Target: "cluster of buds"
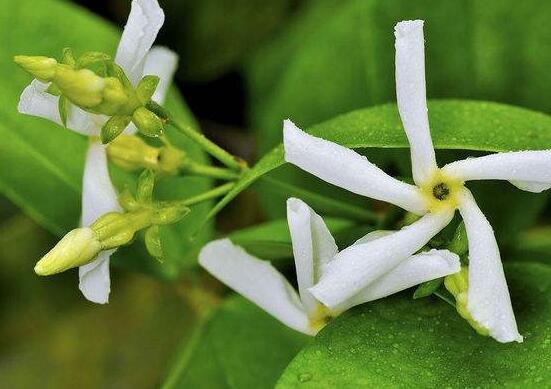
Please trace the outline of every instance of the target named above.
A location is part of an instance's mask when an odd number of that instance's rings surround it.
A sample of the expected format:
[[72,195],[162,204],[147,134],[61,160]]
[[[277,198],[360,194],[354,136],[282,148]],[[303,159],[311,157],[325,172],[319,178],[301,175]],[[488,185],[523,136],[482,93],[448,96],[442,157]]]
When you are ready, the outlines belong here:
[[91,226],[74,229],[64,236],[60,242],[35,265],[35,272],[40,275],[52,275],[76,267],[81,266],[94,261],[100,252],[117,248],[131,242],[138,231],[145,230],[145,241],[148,252],[158,260],[162,260],[163,255],[161,241],[160,226],[176,223],[184,218],[191,211],[184,201],[154,201],[153,196],[155,177],[153,171],[147,170],[141,174],[135,196],[127,190],[120,195],[119,201],[125,212],[110,212],[100,217]]
[[136,86],[132,84],[120,66],[114,63],[110,56],[99,52],[88,52],[76,59],[70,49],[64,49],[61,61],[52,58],[40,56],[15,56],[14,61],[39,81],[50,84],[47,91],[53,95],[60,97],[59,103],[60,117],[66,125],[69,109],[69,102],[90,113],[108,116],[109,118],[102,127],[101,134],[102,143],[108,143],[121,134],[128,126],[132,122],[143,135],[157,137],[163,133],[164,121],[158,115],[147,108],[160,80],[157,76],[145,75]]

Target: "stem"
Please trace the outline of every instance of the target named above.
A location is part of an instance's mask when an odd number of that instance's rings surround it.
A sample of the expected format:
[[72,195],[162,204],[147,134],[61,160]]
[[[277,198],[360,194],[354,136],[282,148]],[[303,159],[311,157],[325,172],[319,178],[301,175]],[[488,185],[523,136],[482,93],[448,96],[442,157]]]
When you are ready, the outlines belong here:
[[235,183],[227,183],[223,185],[201,194],[187,199],[183,201],[183,205],[189,206],[208,200],[221,196],[227,193],[234,187]]
[[192,161],[186,161],[180,169],[183,172],[187,173],[201,176],[205,176],[219,179],[230,180],[234,180],[239,178],[239,174],[233,170],[225,168],[221,168],[202,164]]

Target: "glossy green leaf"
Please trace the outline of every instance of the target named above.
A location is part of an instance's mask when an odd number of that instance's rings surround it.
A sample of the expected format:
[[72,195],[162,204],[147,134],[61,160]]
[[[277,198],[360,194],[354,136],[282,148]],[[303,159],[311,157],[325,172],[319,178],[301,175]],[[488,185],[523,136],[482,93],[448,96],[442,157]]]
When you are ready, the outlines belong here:
[[551,4],[537,0],[527,0],[520,2],[514,0],[456,1],[422,0],[417,1],[401,0],[324,0],[308,2],[273,40],[254,56],[247,69],[252,128],[258,129],[261,150],[266,151],[280,142],[280,121],[290,117],[306,127],[355,109],[395,101],[394,58],[394,26],[399,20],[425,19],[427,95],[431,98],[460,98],[498,101],[550,112],[551,85],[551,53],[549,46],[551,27],[546,21],[551,17]]
[[436,299],[411,300],[410,296],[404,294],[366,304],[349,312],[328,325],[290,364],[277,385],[278,389],[299,388],[369,387],[386,388],[406,387],[411,388],[444,387],[462,388],[481,387],[548,387],[551,383],[551,373],[548,367],[551,362],[551,267],[540,264],[510,264],[506,269],[514,308],[520,331],[525,337],[524,343],[501,344],[490,338],[479,336],[455,311],[452,307]]
[[[429,102],[429,112],[433,142],[436,149],[454,149],[495,152],[534,149],[551,149],[551,117],[541,113],[521,108],[496,103],[452,100],[437,100]],[[352,148],[407,148],[408,144],[395,105],[388,104],[351,112],[310,128],[307,132]],[[211,212],[210,216],[214,215],[238,194],[258,179],[284,164],[283,147],[279,145],[267,154],[237,182],[236,187],[222,199]]]
[[[87,139],[46,120],[17,114],[17,105],[21,92],[32,79],[11,61],[15,54],[42,55],[61,57],[63,47],[71,47],[77,55],[90,50],[114,53],[120,37],[120,31],[96,16],[65,1],[53,0],[19,0],[0,2],[0,33],[4,41],[0,48],[0,71],[4,75],[0,97],[0,163],[3,167],[0,171],[0,190],[9,198],[41,224],[57,235],[77,226],[80,215],[80,197],[82,175]],[[158,264],[146,265],[153,271],[167,275],[173,275],[187,262],[186,256],[191,246],[203,242],[210,233],[208,228],[192,243],[190,231],[196,232],[196,223],[203,220],[209,206],[200,206],[178,226],[171,228],[169,234],[173,237],[172,241],[182,240],[183,244],[168,244],[166,267]],[[185,179],[162,181],[158,193],[163,198],[178,198],[195,194],[208,188],[208,180]],[[166,105],[182,122],[196,127],[195,121],[174,89],[170,94]],[[155,262],[131,249],[124,249],[114,254],[124,266],[144,269],[139,263]],[[172,141],[185,149],[194,159],[203,160],[203,153],[188,140],[170,129],[168,135]],[[114,181],[121,189],[123,184],[135,182],[136,177],[114,171]],[[124,253],[130,251],[133,256],[124,258]]]
[[187,388],[208,389],[214,388],[253,389],[272,388],[284,369],[291,360],[306,343],[309,338],[284,326],[267,314],[241,297],[229,298],[214,315],[202,333],[195,350],[184,349],[178,357],[164,384],[163,389]]

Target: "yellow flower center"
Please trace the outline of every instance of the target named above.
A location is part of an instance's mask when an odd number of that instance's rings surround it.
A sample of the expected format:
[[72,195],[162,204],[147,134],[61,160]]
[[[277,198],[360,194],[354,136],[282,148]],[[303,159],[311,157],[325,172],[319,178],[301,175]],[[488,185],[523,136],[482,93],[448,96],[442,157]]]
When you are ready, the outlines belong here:
[[446,208],[450,208],[455,209],[458,205],[458,195],[465,182],[463,182],[445,174],[441,170],[437,170],[431,179],[425,184],[420,187],[422,193],[426,199],[428,211],[433,212],[439,211]]
[[310,328],[316,333],[320,331],[332,318],[333,316],[330,310],[326,306],[322,304],[318,304],[315,310],[310,315]]

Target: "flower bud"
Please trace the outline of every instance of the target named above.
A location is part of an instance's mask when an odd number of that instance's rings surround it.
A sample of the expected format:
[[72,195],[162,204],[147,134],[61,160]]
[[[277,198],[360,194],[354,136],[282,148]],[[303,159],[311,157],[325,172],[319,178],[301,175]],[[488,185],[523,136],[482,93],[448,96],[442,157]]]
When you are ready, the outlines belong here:
[[163,131],[163,123],[161,119],[156,115],[150,111],[146,108],[142,106],[135,110],[132,117],[132,120],[141,133],[147,136],[156,137],[162,135]]
[[100,137],[103,144],[106,144],[110,142],[120,135],[126,128],[130,124],[131,120],[131,116],[113,116],[104,125],[101,130]]
[[137,94],[139,99],[141,103],[145,105],[146,103],[150,101],[160,81],[159,77],[151,75],[146,75],[148,76],[143,77],[139,83],[136,89]]
[[105,86],[102,92],[102,103],[94,107],[92,107],[97,113],[109,116],[119,115],[124,116],[130,116],[137,103],[132,108],[126,107],[131,104],[130,99],[121,81],[113,77],[104,78]]
[[36,274],[45,276],[54,274],[92,262],[103,248],[94,231],[90,228],[79,228],[71,231],[62,238],[53,249],[48,252],[36,265],[34,269]]
[[124,213],[112,212],[102,216],[93,223],[90,227],[96,234],[101,244],[103,249],[112,249],[129,243],[133,238],[136,232],[150,225],[151,213],[147,212]]
[[489,330],[474,320],[471,314],[468,310],[468,266],[462,266],[461,271],[445,277],[444,284],[446,288],[454,297],[456,301],[456,310],[480,335],[486,336],[489,334]]
[[171,224],[179,221],[185,217],[191,210],[183,201],[176,201],[172,202],[164,202],[160,203],[158,208],[155,211],[152,217],[152,223],[155,224],[162,225]]
[[138,202],[147,203],[151,201],[153,197],[153,194],[155,182],[155,173],[151,170],[144,170],[140,175],[138,182],[137,189],[136,198]]
[[75,70],[66,65],[58,65],[53,81],[57,86],[63,95],[67,97],[74,104],[84,109],[88,109],[99,105],[103,100],[103,92],[106,84],[104,79],[87,69]]
[[29,73],[34,77],[40,81],[45,82],[51,82],[55,75],[58,63],[55,59],[43,56],[27,56],[19,55],[14,57],[14,61],[22,68]]
[[163,253],[160,236],[160,227],[156,225],[150,227],[145,231],[145,235],[144,239],[147,251],[152,256],[162,261]]
[[126,170],[135,171],[145,168],[149,168],[155,170],[159,162],[160,149],[149,145],[138,136],[130,135],[121,135],[114,140],[108,145],[107,152],[109,159],[118,166]]

